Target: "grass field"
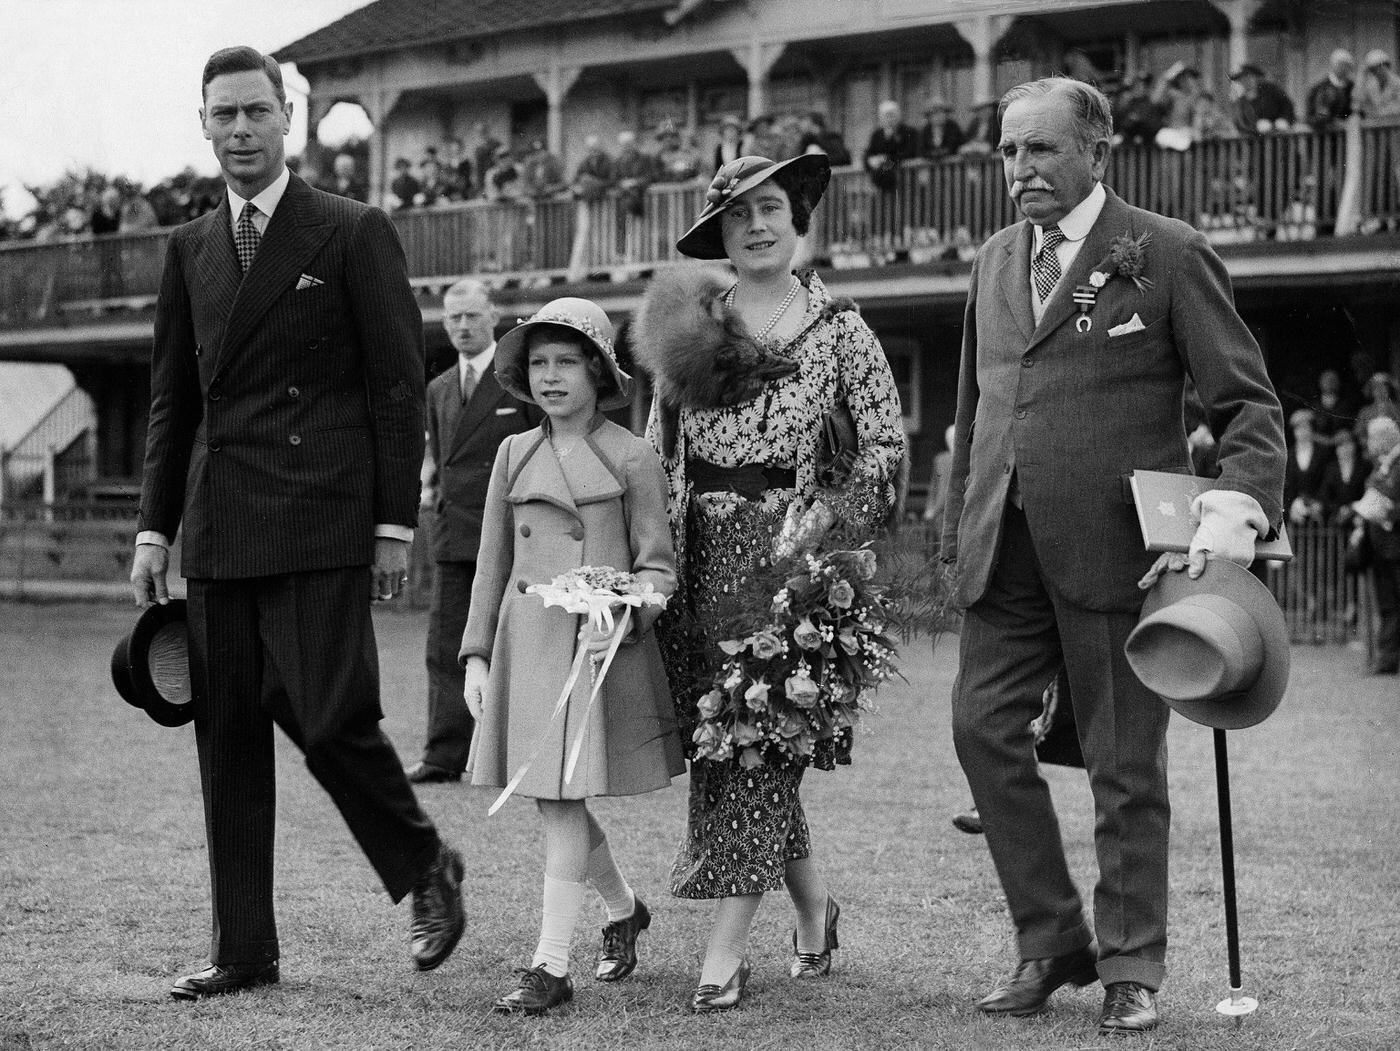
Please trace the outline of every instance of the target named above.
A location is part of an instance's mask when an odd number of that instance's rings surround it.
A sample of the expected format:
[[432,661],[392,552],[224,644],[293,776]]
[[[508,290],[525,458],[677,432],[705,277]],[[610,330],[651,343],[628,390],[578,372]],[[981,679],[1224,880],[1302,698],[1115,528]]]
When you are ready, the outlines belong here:
[[[888,689],[859,744],[854,768],[809,776],[805,796],[816,843],[844,912],[833,980],[796,985],[784,977],[791,909],[779,895],[764,902],[751,945],[755,973],[742,1011],[698,1018],[685,1011],[708,925],[708,906],[669,898],[665,879],[684,816],[684,778],[665,793],[596,805],[621,861],[656,916],[634,978],[610,988],[589,979],[602,911],[592,900],[575,944],[578,991],[573,1005],[541,1020],[495,1019],[485,1010],[527,960],[536,936],[542,841],[532,805],[514,801],[488,821],[489,792],[454,786],[423,791],[425,805],[467,858],[468,933],[453,958],[431,975],[413,973],[406,954],[407,905],[391,908],[338,816],[289,743],[279,737],[278,901],[283,985],[213,1002],[180,1005],[166,995],[172,977],[202,963],[208,949],[207,867],[192,729],[163,730],[118,699],[107,676],[111,648],[133,619],[127,606],[0,605],[0,1048],[645,1048],[1216,1049],[1389,1049],[1400,1047],[1400,683],[1361,677],[1356,653],[1320,648],[1295,649],[1293,681],[1281,712],[1263,726],[1231,735],[1245,988],[1262,1006],[1238,1028],[1213,1010],[1228,989],[1210,731],[1178,718],[1170,734],[1173,818],[1170,975],[1160,998],[1165,1024],[1151,1037],[1109,1040],[1094,1035],[1100,989],[1057,993],[1047,1014],[1025,1021],[989,1021],[971,1003],[1015,962],[1007,918],[982,839],[955,833],[947,820],[968,798],[949,740],[947,708],[956,645],[917,643],[904,662],[909,683]],[[416,758],[424,717],[423,616],[378,615],[387,730],[406,759]],[[1091,807],[1082,772],[1049,769],[1072,862],[1085,888],[1093,874]]]

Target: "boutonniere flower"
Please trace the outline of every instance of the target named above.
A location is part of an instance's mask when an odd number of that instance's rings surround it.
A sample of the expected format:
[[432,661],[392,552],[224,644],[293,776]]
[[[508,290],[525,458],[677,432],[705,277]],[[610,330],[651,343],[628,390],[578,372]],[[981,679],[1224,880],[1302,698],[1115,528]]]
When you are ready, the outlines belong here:
[[1089,273],[1087,284],[1075,286],[1072,297],[1080,312],[1075,323],[1076,330],[1084,334],[1091,330],[1092,324],[1089,313],[1096,304],[1098,293],[1114,275],[1131,279],[1141,293],[1151,287],[1154,282],[1143,276],[1146,250],[1151,240],[1150,234],[1145,232],[1135,239],[1126,233],[1114,238],[1110,243],[1108,256]]
[[1135,238],[1125,233],[1113,239],[1110,243],[1108,256],[1091,277],[1091,281],[1102,273],[1102,281],[1095,287],[1100,287],[1113,274],[1129,278],[1141,293],[1154,285],[1151,280],[1143,276],[1147,249],[1151,242],[1151,233],[1145,232]]

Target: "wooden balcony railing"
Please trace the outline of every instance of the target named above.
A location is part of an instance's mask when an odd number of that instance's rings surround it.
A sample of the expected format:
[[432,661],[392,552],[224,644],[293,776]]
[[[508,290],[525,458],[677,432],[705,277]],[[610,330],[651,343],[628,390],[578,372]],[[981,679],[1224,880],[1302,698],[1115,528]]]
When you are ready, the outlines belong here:
[[[1284,133],[1200,143],[1184,153],[1138,145],[1118,147],[1111,155],[1106,182],[1129,202],[1185,220],[1219,243],[1273,239],[1287,241],[1400,228],[1400,126],[1363,126],[1355,119],[1346,131]],[[422,287],[439,288],[449,277],[490,273],[521,281],[629,277],[679,259],[673,245],[703,205],[703,184],[652,186],[639,215],[631,214],[613,197],[582,205],[566,199],[531,202],[473,202],[394,213],[412,275]],[[838,170],[815,216],[809,240],[814,256],[838,267],[871,266],[894,260],[969,259],[982,240],[1014,219],[997,156],[974,156],[901,167],[894,193],[879,193],[860,169]],[[12,329],[151,305],[157,292],[168,230],[147,233],[0,245],[0,328]]]

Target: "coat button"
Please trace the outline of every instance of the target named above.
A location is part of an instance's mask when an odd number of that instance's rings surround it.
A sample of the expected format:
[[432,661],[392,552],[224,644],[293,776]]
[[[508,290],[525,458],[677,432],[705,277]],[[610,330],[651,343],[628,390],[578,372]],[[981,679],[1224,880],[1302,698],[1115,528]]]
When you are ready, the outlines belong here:
[[1034,366],[1035,363],[1034,358],[1028,355],[1022,359],[1022,368],[1030,368]]
[[583,540],[584,536],[584,528],[580,525],[576,525],[571,529],[570,534],[574,540],[579,541]]
[[1015,418],[1019,420],[1023,420],[1028,416],[1027,410],[1023,409],[1018,409],[1015,414]]
[[306,349],[314,351],[319,347],[321,341],[317,338],[313,338],[306,341]]
[[292,398],[297,398],[300,394],[299,388],[295,386],[290,386],[287,390],[288,395]]
[[523,594],[527,592],[528,584],[523,578],[517,580],[517,588],[520,593]]
[[210,452],[218,452],[221,448],[221,442],[216,439],[208,442],[207,447]]
[[531,527],[527,524],[522,524],[519,529],[519,532],[522,537],[529,537],[531,533]]
[[302,439],[299,435],[293,434],[289,438],[289,443],[294,446],[300,445]]
[[220,400],[221,396],[219,389],[215,386],[210,388],[208,395],[208,399],[212,402],[216,402]]

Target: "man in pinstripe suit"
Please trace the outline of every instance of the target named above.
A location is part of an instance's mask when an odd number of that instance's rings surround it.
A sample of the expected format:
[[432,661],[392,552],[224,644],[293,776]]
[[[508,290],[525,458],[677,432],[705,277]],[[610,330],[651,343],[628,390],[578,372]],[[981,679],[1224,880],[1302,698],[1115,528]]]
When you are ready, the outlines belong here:
[[167,601],[167,546],[181,526],[195,717],[211,872],[214,921],[210,968],[177,980],[171,995],[190,1000],[279,981],[278,942],[272,904],[274,788],[272,725],[275,721],[304,752],[309,769],[333,798],[394,902],[413,892],[412,955],[419,970],[438,966],[463,932],[462,857],[444,843],[415,798],[392,746],[380,730],[377,653],[368,603],[395,597],[405,581],[423,449],[424,371],[421,322],[396,234],[382,211],[312,189],[286,169],[283,142],[291,115],[276,62],[247,47],[217,51],[204,67],[202,120],[229,189],[217,210],[180,228],[171,236],[158,303],[152,365],[152,401],[132,584],[138,604]]

